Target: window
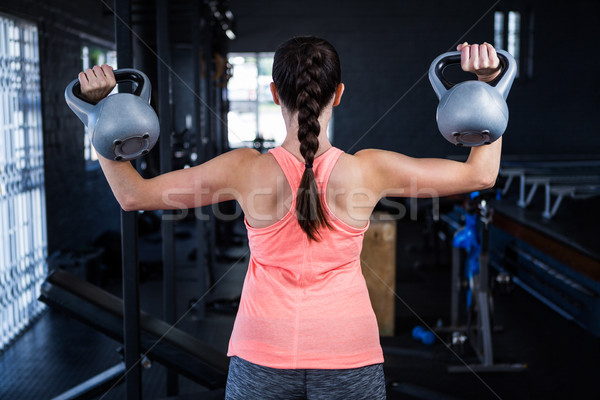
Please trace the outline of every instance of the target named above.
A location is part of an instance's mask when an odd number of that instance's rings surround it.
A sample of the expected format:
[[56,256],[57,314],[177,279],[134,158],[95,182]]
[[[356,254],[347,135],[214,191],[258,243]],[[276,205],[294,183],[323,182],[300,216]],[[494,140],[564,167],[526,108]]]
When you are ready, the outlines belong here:
[[520,58],[520,28],[521,22],[520,17],[520,13],[512,11],[508,12],[508,21],[507,50],[517,61],[517,66]]
[[521,16],[519,12],[513,11],[506,13],[502,11],[496,11],[494,15],[494,46],[499,49],[504,49],[512,55],[517,63],[517,77],[519,77],[519,64],[521,48]]
[[[83,46],[81,51],[82,69],[83,71],[96,65],[101,65],[105,64],[109,65],[115,69],[117,68],[117,58],[116,51],[94,46]],[[92,151],[92,147],[88,133],[85,127],[84,150],[84,158],[89,163],[97,161],[97,156],[95,151]],[[116,90],[112,92],[116,92]]]
[[40,293],[40,287],[47,273],[47,251],[43,153],[38,35],[35,25],[0,14],[0,70],[0,167],[0,350],[4,349],[16,335],[29,325],[45,306],[37,300]]
[[276,142],[281,142],[285,136],[285,127],[279,107],[272,100],[270,91],[271,73],[274,53],[231,53],[229,57],[229,62],[233,68],[233,75],[228,84],[228,97],[230,104],[228,115],[228,132],[229,144],[231,148],[252,146],[255,140],[265,140],[265,147],[274,147]]
[[504,49],[504,12],[496,11],[494,15],[494,47],[498,49]]
[[[273,102],[270,87],[272,80],[272,68],[274,53],[230,53],[228,59],[233,68],[232,78],[228,81],[228,96],[230,108],[228,114],[228,139],[230,148],[243,147],[251,147],[258,143],[267,148],[275,147],[281,144],[285,138],[286,131],[280,107]],[[328,127],[328,136],[331,140],[332,127],[332,120]]]

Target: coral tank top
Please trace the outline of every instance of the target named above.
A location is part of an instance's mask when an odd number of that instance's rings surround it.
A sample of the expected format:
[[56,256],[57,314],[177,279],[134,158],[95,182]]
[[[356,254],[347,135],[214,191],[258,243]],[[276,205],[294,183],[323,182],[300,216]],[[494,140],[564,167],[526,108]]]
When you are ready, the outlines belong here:
[[[292,369],[337,369],[354,368],[383,362],[383,353],[380,345],[378,327],[361,270],[360,257],[364,233],[369,225],[360,229],[352,227],[337,218],[327,205],[325,195],[330,174],[343,151],[332,147],[314,160],[313,169],[327,217],[333,229],[320,228],[320,242],[309,241],[297,222],[294,200],[289,212],[280,220],[266,228],[253,228],[246,223],[251,254],[240,303],[229,345],[228,356],[237,356],[256,364],[273,368]],[[294,199],[305,167],[303,163],[281,146],[270,151],[283,171],[290,185]]]

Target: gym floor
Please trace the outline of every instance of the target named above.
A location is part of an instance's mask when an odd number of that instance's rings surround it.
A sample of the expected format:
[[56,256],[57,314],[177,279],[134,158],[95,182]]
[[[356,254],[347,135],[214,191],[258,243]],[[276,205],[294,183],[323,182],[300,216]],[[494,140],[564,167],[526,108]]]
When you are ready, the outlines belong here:
[[[385,371],[389,384],[388,399],[429,399],[433,400],[470,399],[598,399],[597,378],[600,372],[600,341],[578,326],[566,320],[517,287],[509,294],[496,293],[494,299],[494,320],[504,328],[493,336],[496,363],[527,363],[527,369],[521,372],[449,374],[446,367],[477,362],[468,347],[450,350],[438,340],[428,347],[412,339],[410,332],[420,322],[416,315],[432,327],[440,319],[448,321],[450,277],[448,265],[436,265],[434,251],[425,247],[423,238],[426,227],[423,221],[400,220],[398,224],[397,315],[395,336],[381,339],[386,354]],[[121,357],[117,351],[120,344],[73,319],[49,308],[31,328],[16,340],[0,358],[0,398],[9,400],[30,399],[49,399],[118,363]],[[205,319],[199,320],[195,310],[186,313],[189,300],[198,296],[194,291],[195,262],[189,256],[194,247],[194,226],[191,221],[177,225],[178,280],[178,314],[184,316],[178,326],[220,350],[225,352],[234,319],[233,313],[208,311]],[[215,269],[216,279],[222,279],[206,300],[234,298],[239,295],[247,264],[247,245],[243,243],[227,250],[228,259],[241,261],[220,261]],[[141,303],[144,310],[160,317],[162,280],[158,274],[148,274],[141,284]],[[155,362],[150,369],[143,372],[143,398],[161,399],[166,397],[165,368]],[[160,248],[159,233],[142,236],[140,244],[144,265],[160,263]],[[180,398],[222,398],[222,391],[210,394],[201,386],[183,377],[179,377]],[[107,392],[101,399],[125,399],[123,384]],[[120,291],[119,280],[112,280],[104,287],[117,295]],[[244,233],[242,224],[236,227],[241,238]]]

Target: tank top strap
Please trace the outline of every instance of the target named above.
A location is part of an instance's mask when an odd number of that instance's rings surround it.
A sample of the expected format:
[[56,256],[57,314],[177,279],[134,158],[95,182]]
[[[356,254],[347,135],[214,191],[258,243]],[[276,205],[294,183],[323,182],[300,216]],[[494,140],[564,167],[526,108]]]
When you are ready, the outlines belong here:
[[299,162],[294,156],[282,147],[280,146],[269,150],[281,168],[291,188],[293,194],[295,198],[302,177],[304,165]]
[[315,173],[317,177],[321,191],[324,194],[327,187],[330,176],[339,158],[344,152],[338,148],[332,147],[327,151],[323,154],[317,158],[313,164],[315,168]]
[[[286,178],[290,185],[294,196],[296,195],[301,179],[305,169],[305,164],[299,160],[291,153],[280,146],[269,150],[276,160],[279,165],[282,169]],[[314,159],[313,164],[314,172],[317,184],[323,193],[327,185],[331,173],[343,151],[337,148],[333,147]]]

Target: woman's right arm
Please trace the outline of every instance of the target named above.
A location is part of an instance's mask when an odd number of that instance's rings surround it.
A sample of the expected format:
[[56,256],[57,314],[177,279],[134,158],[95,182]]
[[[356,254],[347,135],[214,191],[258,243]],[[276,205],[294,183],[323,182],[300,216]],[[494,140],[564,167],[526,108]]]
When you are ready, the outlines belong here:
[[367,149],[359,152],[355,155],[361,166],[364,181],[371,191],[382,197],[438,197],[469,192],[489,188],[494,185],[499,169],[502,138],[489,145],[485,146],[473,147],[466,162],[460,162],[446,159],[428,158],[415,158],[389,151]]
[[[413,158],[394,152],[378,150],[362,150],[355,155],[363,172],[363,179],[368,188],[381,196],[418,197],[436,197],[464,193],[488,188],[494,185],[499,170],[502,141],[502,137],[489,145],[476,147],[472,147],[467,162],[459,162],[445,159],[427,158]],[[475,73],[480,81],[490,82],[499,74],[499,62],[495,49],[490,44],[472,45],[465,43],[458,46],[461,53],[461,66],[464,71]]]

